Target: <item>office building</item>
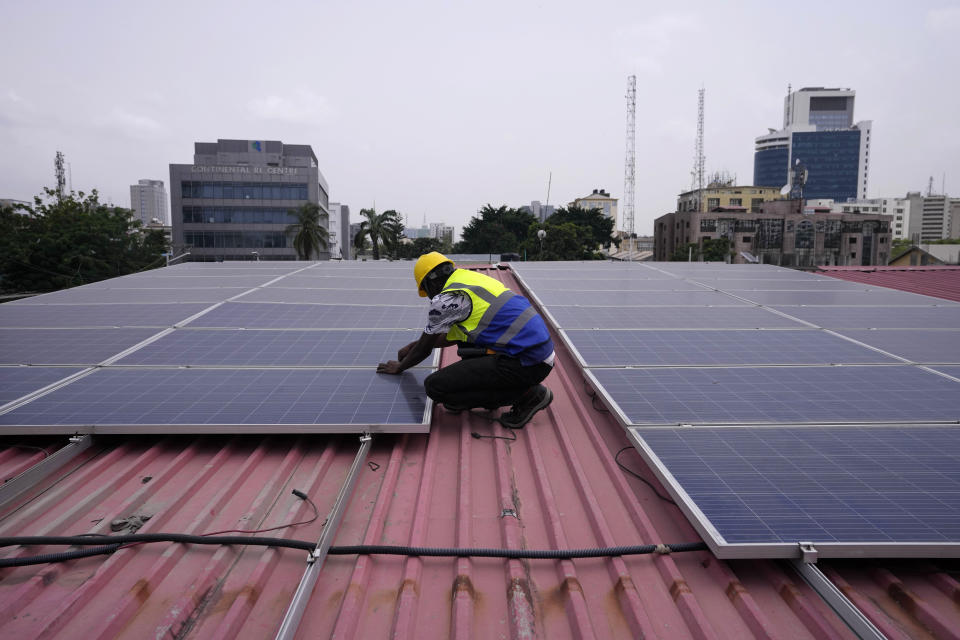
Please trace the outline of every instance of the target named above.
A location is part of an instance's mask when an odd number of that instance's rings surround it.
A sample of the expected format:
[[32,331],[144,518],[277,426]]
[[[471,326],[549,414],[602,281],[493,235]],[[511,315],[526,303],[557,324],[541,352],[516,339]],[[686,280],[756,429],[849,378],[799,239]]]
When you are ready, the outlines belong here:
[[793,267],[809,267],[833,265],[885,265],[889,259],[891,246],[890,216],[874,214],[837,214],[817,208],[813,213],[804,213],[801,201],[779,200],[763,204],[761,213],[715,211],[711,212],[679,212],[666,214],[654,221],[654,259],[658,261],[670,260],[677,250],[683,251],[689,244],[698,245],[692,252],[695,261],[705,239],[714,240],[724,238],[730,242],[729,261],[736,263],[758,262]]
[[925,243],[948,238],[960,238],[960,198],[952,198],[947,195],[930,194],[923,196],[918,192],[912,192],[907,195],[912,213],[909,228],[909,236],[915,244]]
[[555,212],[555,207],[552,205],[545,205],[538,201],[532,201],[529,206],[525,205],[520,207],[520,211],[526,212],[532,214],[541,224]]
[[704,212],[719,208],[731,209],[742,208],[746,211],[758,213],[764,202],[781,199],[780,189],[773,187],[747,186],[731,186],[711,185],[701,190],[697,189],[682,193],[678,196],[677,205],[677,211],[685,212],[699,211]]
[[[296,222],[295,210],[309,201],[319,205],[324,216],[329,216],[329,188],[319,168],[315,154],[309,145],[291,145],[276,141],[219,139],[216,143],[196,142],[193,164],[170,164],[173,241],[174,254],[190,251],[189,261],[242,260],[293,260],[297,258],[291,236],[285,231],[288,225]],[[321,251],[319,259],[329,259],[330,251]]]
[[835,213],[855,213],[888,215],[893,217],[892,231],[894,239],[900,239],[909,237],[909,231],[911,204],[911,193],[904,198],[879,198],[859,200],[849,200],[845,202],[829,202],[828,206]]
[[328,233],[328,251],[331,258],[349,260],[351,255],[350,228],[350,211],[348,205],[334,202],[329,202]]
[[609,193],[602,189],[594,189],[590,195],[576,199],[568,204],[571,207],[575,206],[584,209],[596,209],[601,211],[605,217],[614,218],[614,232],[618,231],[618,214],[617,207],[618,199],[611,197]]
[[783,128],[779,130],[772,129],[755,140],[754,185],[781,188],[791,183],[790,169],[801,163],[807,175],[802,194],[804,198],[817,199],[823,198],[843,202],[849,199],[867,199],[872,121],[854,122],[855,90],[813,87],[792,92],[785,98]]
[[140,179],[138,185],[130,185],[130,208],[134,211],[134,215],[139,219],[144,227],[158,222],[162,225],[170,226],[170,218],[168,210],[168,199],[163,180]]

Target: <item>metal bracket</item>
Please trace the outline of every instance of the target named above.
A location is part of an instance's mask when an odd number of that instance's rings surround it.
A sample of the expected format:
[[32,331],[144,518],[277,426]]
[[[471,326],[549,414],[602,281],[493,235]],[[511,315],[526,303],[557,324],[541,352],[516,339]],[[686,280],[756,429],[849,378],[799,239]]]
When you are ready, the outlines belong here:
[[364,432],[359,438],[361,443],[364,443],[369,441],[372,440],[372,435],[368,432]]
[[801,555],[801,562],[809,564],[816,564],[818,557],[818,551],[812,542],[800,542],[798,543]]
[[513,509],[512,509],[506,508],[508,509],[503,509],[500,515],[501,518],[509,516],[511,516],[518,519],[517,512]]

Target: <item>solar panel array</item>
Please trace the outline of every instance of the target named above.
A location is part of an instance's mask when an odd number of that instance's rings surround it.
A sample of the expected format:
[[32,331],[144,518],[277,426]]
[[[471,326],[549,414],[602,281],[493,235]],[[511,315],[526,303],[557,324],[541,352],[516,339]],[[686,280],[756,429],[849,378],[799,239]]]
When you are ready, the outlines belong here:
[[429,431],[430,404],[423,391],[423,380],[437,365],[437,356],[397,377],[375,373],[378,362],[396,358],[397,349],[419,337],[425,321],[425,306],[414,286],[411,263],[252,262],[248,263],[189,263],[122,277],[0,305],[0,427],[7,433],[181,433]]
[[732,265],[701,263],[586,263],[520,263],[513,267],[532,298],[537,301],[594,388],[625,428],[634,444],[704,538],[720,557],[797,557],[800,542],[812,542],[823,556],[960,556],[960,304],[767,265]]

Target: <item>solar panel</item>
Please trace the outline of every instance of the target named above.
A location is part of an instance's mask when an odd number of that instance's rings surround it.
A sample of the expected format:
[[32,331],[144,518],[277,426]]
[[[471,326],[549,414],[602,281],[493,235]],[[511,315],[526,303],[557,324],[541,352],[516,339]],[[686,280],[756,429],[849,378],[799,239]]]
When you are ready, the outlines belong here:
[[843,335],[888,352],[918,363],[960,363],[960,329],[950,330],[899,329],[855,330],[846,329],[838,332]]
[[596,292],[629,291],[707,291],[704,287],[684,280],[675,278],[651,280],[645,279],[614,278],[602,279],[566,278],[562,279],[527,279],[523,281],[540,294],[549,291],[568,291],[573,292],[592,291]]
[[395,290],[360,291],[337,289],[307,289],[285,288],[281,286],[273,286],[265,288],[258,289],[242,297],[245,302],[313,303],[372,305],[400,305],[415,306],[424,310],[424,300],[420,298],[413,287]]
[[897,363],[895,359],[819,330],[775,331],[728,330],[667,331],[649,330],[568,330],[566,334],[578,353],[584,366],[593,367],[637,365],[643,366],[660,365],[832,364]]
[[429,431],[429,423],[425,420],[427,403],[422,383],[429,370],[409,370],[398,376],[379,375],[370,369],[138,369],[104,368],[0,416],[5,433],[60,433],[65,432],[134,433],[156,432],[223,433],[256,433],[372,431]]
[[941,299],[904,292],[885,290],[870,290],[868,291],[764,291],[738,292],[738,295],[758,304],[769,305],[864,305],[877,306],[900,305],[937,305],[946,306],[954,304]]
[[936,329],[943,328],[952,329],[960,327],[960,305],[930,306],[898,307],[883,309],[864,307],[837,306],[831,307],[784,307],[776,309],[794,317],[822,327],[835,329],[846,328],[925,328]]
[[960,379],[960,366],[936,366],[931,368],[935,370],[946,374],[954,377]]
[[555,321],[558,327],[568,329],[592,329],[670,328],[681,329],[710,328],[724,329],[755,328],[801,328],[805,325],[761,308],[747,306],[689,307],[654,306],[650,307],[582,307],[553,305],[548,307],[548,313]]
[[13,401],[83,370],[84,369],[77,367],[9,366],[0,366],[0,405]]
[[238,287],[183,288],[175,287],[160,289],[102,289],[79,287],[28,298],[7,304],[28,305],[60,303],[77,303],[82,304],[101,303],[153,303],[218,302],[243,293],[250,289]]
[[695,281],[711,287],[730,292],[753,291],[860,291],[869,289],[867,285],[830,278],[818,279],[786,279],[782,278],[772,279],[737,279],[695,278]]
[[[8,405],[0,414],[6,433],[145,432],[266,432],[429,431],[429,406],[422,387],[423,378],[436,368],[437,357],[398,377],[375,373],[378,362],[395,358],[398,349],[421,335],[427,308],[413,286],[410,264],[380,269],[373,264],[341,270],[322,263],[296,263],[266,270],[253,263],[225,269],[214,263],[153,270],[0,306],[0,363],[104,365],[95,370],[44,368],[47,376],[29,378],[6,393]],[[298,280],[305,287],[328,284],[349,288],[285,288],[279,285],[305,273],[326,270],[334,276]],[[270,281],[277,285],[271,295],[297,302],[246,302]],[[27,395],[76,371],[85,374],[44,395]],[[403,276],[403,290],[384,290],[385,273]],[[7,378],[40,367],[2,367]],[[331,296],[362,303],[329,305]],[[389,305],[389,299],[402,295],[409,306]],[[300,304],[305,298],[323,300],[321,304]],[[111,361],[124,352],[123,367]],[[382,289],[363,290],[373,282]],[[232,296],[244,302],[225,303]]]
[[0,305],[0,327],[43,328],[124,327],[168,327],[180,322],[209,307],[209,303],[129,304],[80,304],[46,305],[42,304],[18,305],[8,303]]
[[952,421],[960,419],[960,383],[909,365],[886,366],[711,368],[591,369],[589,373],[618,408],[626,424],[707,424],[921,422]]
[[682,306],[727,305],[734,306],[747,304],[735,298],[721,293],[710,291],[631,291],[627,292],[615,291],[564,291],[535,289],[534,292],[541,302],[549,307],[553,305],[604,306],[626,307],[631,306]]
[[[645,455],[680,500],[684,510],[721,557],[796,557],[798,541],[812,542],[822,556],[867,555],[943,555],[942,545],[960,542],[960,429],[955,426],[863,427],[685,428],[632,430]],[[908,545],[914,548],[910,554],[902,548]]]
[[326,289],[371,290],[385,290],[393,289],[398,290],[415,291],[415,280],[411,277],[358,276],[329,275],[323,276],[299,274],[285,278],[276,285],[285,288]]
[[[117,365],[294,366],[330,367],[335,366],[375,366],[380,362],[395,359],[399,348],[419,338],[421,330],[384,331],[356,330],[264,330],[178,329],[117,361]],[[423,366],[431,366],[432,360],[428,359]]]
[[190,327],[301,329],[349,327],[360,329],[422,329],[426,322],[426,307],[422,303],[418,306],[384,306],[360,305],[256,303],[238,302],[225,303],[192,321]]
[[94,365],[133,346],[157,333],[157,329],[147,328],[71,329],[16,329],[2,328],[0,332],[0,364],[67,365]]

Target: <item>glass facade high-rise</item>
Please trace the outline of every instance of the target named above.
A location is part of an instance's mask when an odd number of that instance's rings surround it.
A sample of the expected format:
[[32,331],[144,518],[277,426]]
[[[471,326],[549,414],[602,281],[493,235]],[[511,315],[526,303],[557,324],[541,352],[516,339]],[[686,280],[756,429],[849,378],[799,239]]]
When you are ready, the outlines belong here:
[[[316,156],[309,145],[288,145],[279,141],[235,140],[220,139],[215,143],[195,142],[194,164],[190,165],[170,164],[173,243],[174,254],[190,251],[189,261],[236,260],[293,260],[297,258],[287,227],[296,221],[295,210],[306,203],[318,203],[325,218],[329,215],[329,188],[318,168]],[[329,259],[330,251],[323,251],[318,258]]]
[[791,178],[790,168],[799,160],[807,171],[807,180],[803,189],[803,197],[807,199],[832,199],[838,202],[867,198],[870,138],[872,126],[870,121],[854,122],[855,92],[849,89],[811,87],[792,92],[785,98],[783,130],[770,129],[768,134],[756,138],[754,166],[754,184],[761,186],[782,187],[788,184]]

